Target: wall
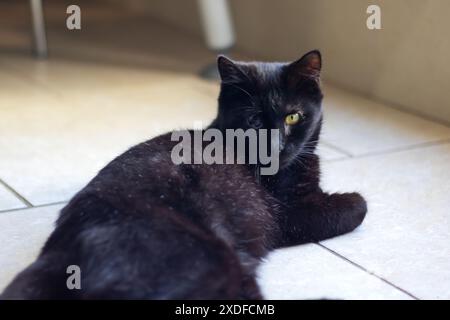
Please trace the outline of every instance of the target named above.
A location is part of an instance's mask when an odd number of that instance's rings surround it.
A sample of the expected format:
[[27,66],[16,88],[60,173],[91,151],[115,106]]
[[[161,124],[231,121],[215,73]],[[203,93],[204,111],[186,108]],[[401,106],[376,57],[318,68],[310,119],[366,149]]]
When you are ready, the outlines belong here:
[[[258,58],[281,60],[293,60],[306,51],[318,47],[324,55],[324,76],[326,80],[366,95],[450,124],[450,34],[450,0],[297,0],[230,0],[237,36],[237,48]],[[195,0],[190,0],[129,0],[135,7],[184,30],[198,35],[202,34]],[[371,31],[366,28],[366,9],[369,4],[377,4],[381,6],[382,14],[382,30]]]

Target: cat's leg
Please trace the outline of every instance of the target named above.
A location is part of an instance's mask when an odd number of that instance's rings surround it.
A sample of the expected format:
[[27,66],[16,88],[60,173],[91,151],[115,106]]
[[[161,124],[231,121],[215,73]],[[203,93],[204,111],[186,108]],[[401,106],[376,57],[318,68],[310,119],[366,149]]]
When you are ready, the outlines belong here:
[[258,285],[254,276],[247,275],[249,276],[243,276],[241,287],[241,293],[240,297],[241,299],[250,300],[262,300],[263,298]]
[[364,199],[359,193],[328,194],[320,191],[306,195],[297,200],[295,204],[282,214],[281,229],[282,227],[282,242],[279,246],[289,246],[303,243],[319,241],[347,233],[353,230],[361,224],[367,212],[367,207]]

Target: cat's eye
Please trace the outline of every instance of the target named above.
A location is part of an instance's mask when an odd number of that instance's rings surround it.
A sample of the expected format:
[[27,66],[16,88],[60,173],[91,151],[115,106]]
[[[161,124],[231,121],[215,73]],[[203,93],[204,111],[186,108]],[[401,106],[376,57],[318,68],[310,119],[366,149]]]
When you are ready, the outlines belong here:
[[287,115],[285,118],[285,123],[288,125],[294,125],[298,123],[301,119],[301,115],[298,113],[294,113]]

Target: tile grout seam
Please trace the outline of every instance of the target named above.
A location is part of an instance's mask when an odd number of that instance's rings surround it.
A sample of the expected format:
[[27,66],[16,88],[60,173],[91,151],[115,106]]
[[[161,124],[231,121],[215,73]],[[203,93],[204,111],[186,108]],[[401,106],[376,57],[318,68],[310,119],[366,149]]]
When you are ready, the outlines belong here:
[[358,91],[357,89],[351,88],[345,85],[340,84],[334,81],[325,80],[326,85],[333,87],[338,90],[345,92],[347,94],[353,95],[364,99],[381,105],[388,109],[389,109],[411,116],[445,127],[450,128],[450,121],[439,119],[435,116],[424,113],[414,109],[411,109],[398,103],[388,101],[382,98],[377,97],[363,92]]
[[2,185],[9,191],[17,198],[29,208],[33,207],[33,204],[29,201],[23,196],[8,184],[4,181],[1,178],[0,181],[0,185]]
[[372,276],[382,281],[383,282],[407,295],[415,300],[420,300],[420,299],[404,289],[387,280],[373,272],[370,271],[359,264],[353,261],[333,250],[320,243],[314,243],[317,245],[330,253],[352,265]]
[[342,154],[347,158],[353,158],[354,156],[354,155],[344,149],[333,144],[325,140],[321,139],[320,142],[321,143],[325,146],[330,148]]
[[25,210],[40,208],[43,208],[58,205],[62,204],[66,204],[69,202],[67,201],[58,201],[60,202],[55,202],[37,205],[30,207],[13,208],[13,209],[0,210],[0,214],[4,213],[8,213]]
[[430,147],[443,145],[450,144],[450,139],[443,139],[445,140],[440,140],[415,144],[410,145],[402,147],[390,149],[383,151],[375,152],[371,152],[363,154],[351,156],[352,157],[341,158],[333,160],[328,160],[328,162],[339,162],[354,159],[361,159],[385,155],[389,155],[405,151],[409,151],[418,150]]

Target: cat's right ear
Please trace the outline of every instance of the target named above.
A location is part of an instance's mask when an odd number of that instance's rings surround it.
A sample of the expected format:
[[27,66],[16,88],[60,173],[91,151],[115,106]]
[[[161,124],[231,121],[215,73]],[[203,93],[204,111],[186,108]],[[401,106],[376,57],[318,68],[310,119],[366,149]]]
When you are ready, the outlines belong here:
[[230,59],[223,55],[219,55],[217,59],[217,63],[219,72],[222,82],[239,82],[244,81],[242,80],[246,78],[244,71],[239,67],[239,65]]
[[314,80],[319,83],[319,81],[322,65],[322,61],[321,54],[318,50],[314,50],[309,52],[304,55],[298,60],[288,65],[288,78],[291,83],[295,85],[300,80],[306,77]]

